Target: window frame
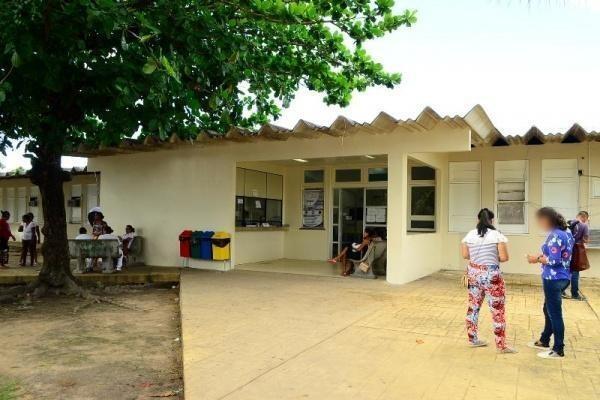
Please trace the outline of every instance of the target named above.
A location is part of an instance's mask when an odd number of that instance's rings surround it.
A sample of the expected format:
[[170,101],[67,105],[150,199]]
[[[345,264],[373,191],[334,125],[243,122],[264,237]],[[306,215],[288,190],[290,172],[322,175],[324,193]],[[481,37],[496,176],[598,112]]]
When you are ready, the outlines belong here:
[[[262,227],[266,224],[279,227],[284,225],[284,220],[285,216],[283,199],[285,190],[285,175],[242,167],[236,167],[236,191],[234,208],[236,216],[234,222],[236,228],[250,226]],[[246,181],[247,171],[261,173],[265,175],[265,183],[264,196],[252,196],[247,194]],[[258,221],[250,223],[248,219],[246,219],[245,214],[246,206],[248,201],[255,201],[258,200],[262,202],[263,216]],[[273,223],[267,219],[267,202],[277,202],[280,204],[281,216],[281,221],[276,221]],[[278,177],[281,181],[279,199],[269,195],[269,174]],[[243,171],[244,182],[238,182],[240,171]],[[240,218],[237,217],[238,207],[241,207],[242,214]]]
[[[408,215],[407,222],[407,232],[420,233],[432,233],[437,232],[438,224],[437,225],[438,203],[438,186],[437,188],[438,173],[437,169],[431,166],[422,164],[415,164],[408,164],[408,186],[407,184],[408,190],[407,215]],[[434,213],[431,215],[412,215],[412,192],[414,187],[433,187],[434,193]],[[434,180],[412,180],[412,168],[416,167],[427,167],[434,170]],[[412,221],[433,221],[433,228],[412,228]]]
[[[452,199],[453,188],[465,185],[476,185],[478,188],[477,206],[475,210],[473,210],[471,219],[474,221],[477,212],[481,209],[482,199],[482,191],[481,178],[482,168],[481,161],[450,161],[448,171],[449,171],[448,182],[448,233],[463,233],[468,232],[471,228],[461,229],[457,227],[462,223],[456,220],[453,221],[453,197]],[[469,177],[468,173],[457,176],[458,172],[469,171],[468,166],[477,166],[477,172],[476,176]],[[461,216],[457,214],[457,218],[461,218]],[[461,166],[464,168],[457,168]]]
[[[508,234],[529,234],[529,160],[498,160],[494,162],[494,205],[498,230]],[[524,220],[523,224],[502,224],[500,220],[499,204],[512,204],[523,203],[523,212]],[[498,200],[498,193],[499,185],[503,183],[524,183],[524,200]],[[510,174],[510,168],[506,168],[512,164],[516,165],[518,163],[523,164],[525,172],[521,178]],[[505,171],[506,177],[499,175],[501,170]],[[506,167],[500,168],[503,163]]]
[[[542,186],[541,190],[542,204],[544,206],[550,206],[554,208],[564,216],[566,220],[574,218],[579,210],[580,194],[580,182],[578,173],[579,169],[578,160],[577,158],[553,158],[551,159],[543,159],[541,163],[542,179],[541,177]],[[574,204],[570,204],[574,207],[561,207],[555,204],[549,203],[545,197],[545,184],[575,184],[575,188],[574,192],[576,196]],[[549,174],[551,170],[558,170],[569,171],[569,175],[551,175]],[[561,163],[565,163],[563,167],[556,168],[556,165]],[[568,209],[568,213],[564,211]],[[549,168],[553,166],[555,168]],[[572,165],[567,165],[568,163]]]

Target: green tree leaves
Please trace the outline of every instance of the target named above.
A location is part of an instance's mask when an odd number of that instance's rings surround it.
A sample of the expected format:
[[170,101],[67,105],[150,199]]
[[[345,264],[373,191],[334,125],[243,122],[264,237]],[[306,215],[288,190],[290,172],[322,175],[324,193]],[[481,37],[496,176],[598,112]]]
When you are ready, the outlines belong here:
[[287,107],[301,86],[323,93],[325,103],[345,106],[350,103],[353,93],[376,85],[392,87],[400,82],[400,74],[388,72],[363,49],[362,43],[416,22],[416,13],[410,10],[397,14],[392,0],[289,1],[285,0],[227,0],[208,2],[181,0],[95,0],[75,0],[67,2],[36,0],[6,0],[0,3],[0,43],[6,43],[0,62],[0,143],[5,146],[27,137],[29,150],[34,153],[41,146],[55,145],[63,152],[81,143],[114,145],[124,137],[155,135],[163,137],[176,133],[183,138],[195,137],[200,130],[224,132],[232,125],[254,127],[279,116],[282,107]]

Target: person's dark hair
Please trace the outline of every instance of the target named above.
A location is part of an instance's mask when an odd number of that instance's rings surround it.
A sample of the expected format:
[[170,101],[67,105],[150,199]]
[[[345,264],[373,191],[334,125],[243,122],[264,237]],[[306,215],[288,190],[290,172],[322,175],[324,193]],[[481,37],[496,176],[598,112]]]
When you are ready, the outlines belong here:
[[84,227],[80,227],[79,230],[79,234],[87,234],[87,229]]
[[386,229],[382,227],[379,227],[375,229],[376,233],[376,235],[382,239],[383,240],[387,240]]
[[104,229],[104,233],[106,234],[110,234],[114,232],[112,228],[109,226],[105,226]]
[[559,229],[564,231],[568,229],[568,225],[564,217],[553,208],[549,207],[543,207],[538,209],[536,213],[537,218],[547,219],[554,228]]
[[586,211],[585,211],[581,210],[583,211],[578,212],[577,216],[579,216],[583,217],[587,219],[589,218],[589,213]]
[[376,237],[377,233],[375,229],[373,228],[368,227],[364,229],[366,230],[365,231],[366,235],[370,238]]
[[1,212],[1,217],[7,220],[10,219],[10,212],[5,210]]
[[131,230],[132,233],[135,232],[135,228],[131,225],[126,225],[126,231],[127,229]]
[[477,216],[478,218],[478,222],[476,228],[477,228],[477,232],[480,237],[484,237],[488,230],[495,230],[495,226],[491,223],[495,216],[493,212],[487,208],[482,208],[479,212]]

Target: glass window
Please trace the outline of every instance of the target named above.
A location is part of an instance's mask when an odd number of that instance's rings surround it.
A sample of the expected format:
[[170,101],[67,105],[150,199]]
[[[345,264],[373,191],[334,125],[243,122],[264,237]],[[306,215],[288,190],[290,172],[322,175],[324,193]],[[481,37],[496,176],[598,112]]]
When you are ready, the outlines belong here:
[[242,196],[237,196],[236,198],[235,211],[235,220],[236,226],[245,226],[244,217],[244,197]]
[[431,230],[431,231],[435,229],[435,221],[431,220],[412,220],[411,223],[411,229],[420,230]]
[[509,202],[507,203],[498,203],[498,223],[504,225],[518,225],[525,224],[525,202]]
[[435,169],[425,166],[417,166],[411,168],[411,180],[435,180]]
[[387,206],[387,189],[366,189],[366,207],[373,206]]
[[282,226],[282,200],[277,200],[267,199],[266,202],[266,222],[273,226]]
[[324,181],[324,171],[322,170],[305,170],[304,173],[304,183],[323,183]]
[[369,168],[368,171],[368,178],[369,182],[386,182],[388,179],[388,169],[386,168]]
[[360,182],[361,180],[361,169],[339,169],[335,171],[336,182]]
[[243,220],[245,221],[245,225],[256,225],[265,222],[266,199],[253,197],[246,197],[244,203],[244,213]]
[[435,215],[435,186],[412,186],[411,189],[411,215]]

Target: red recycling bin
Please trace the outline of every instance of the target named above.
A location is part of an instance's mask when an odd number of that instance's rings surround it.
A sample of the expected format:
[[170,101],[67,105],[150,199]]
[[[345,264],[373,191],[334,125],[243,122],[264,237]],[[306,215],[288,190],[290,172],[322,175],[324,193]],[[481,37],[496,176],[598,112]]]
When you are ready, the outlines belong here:
[[180,249],[180,257],[189,258],[191,257],[191,251],[192,231],[190,230],[185,230],[179,235]]

